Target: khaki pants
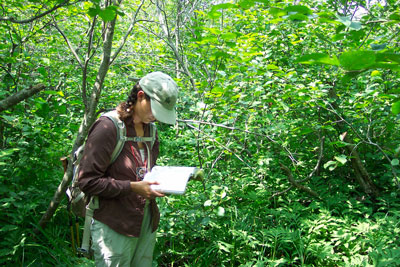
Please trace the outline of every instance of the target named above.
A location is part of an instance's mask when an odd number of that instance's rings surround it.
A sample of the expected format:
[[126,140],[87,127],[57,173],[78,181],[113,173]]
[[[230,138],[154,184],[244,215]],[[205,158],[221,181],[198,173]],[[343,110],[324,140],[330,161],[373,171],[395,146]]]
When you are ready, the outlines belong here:
[[127,266],[136,267],[151,267],[152,265],[153,253],[156,236],[156,232],[151,233],[150,214],[150,208],[147,201],[146,203],[144,217],[142,225],[140,237],[137,238],[124,236],[116,232],[106,225],[93,219],[91,227],[92,243],[92,250],[93,248],[96,267],[129,267]]

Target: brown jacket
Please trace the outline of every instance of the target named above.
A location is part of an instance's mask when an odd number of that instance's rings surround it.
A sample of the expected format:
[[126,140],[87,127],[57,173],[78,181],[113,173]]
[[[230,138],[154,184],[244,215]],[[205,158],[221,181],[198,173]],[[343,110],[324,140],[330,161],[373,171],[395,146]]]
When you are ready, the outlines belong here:
[[[115,231],[126,236],[138,237],[140,233],[146,199],[132,191],[130,185],[130,181],[139,181],[136,175],[137,162],[143,166],[137,142],[125,142],[123,149],[113,164],[109,165],[110,159],[117,142],[117,131],[112,121],[106,117],[100,117],[94,124],[89,132],[88,138],[86,142],[84,153],[80,163],[79,176],[79,186],[84,193],[93,196],[99,196],[99,208],[94,211],[94,218],[99,221],[107,225]],[[154,232],[157,229],[160,217],[159,211],[155,200],[151,200],[150,205],[152,213],[152,228]],[[151,162],[153,167],[158,156],[159,150],[159,142],[157,137],[151,152]],[[134,137],[136,134],[132,120],[128,119],[125,123],[128,137]],[[149,136],[150,126],[144,125],[145,136]],[[148,143],[149,149],[152,145]],[[147,158],[147,152],[145,149],[145,154]],[[132,146],[134,154],[132,152]]]

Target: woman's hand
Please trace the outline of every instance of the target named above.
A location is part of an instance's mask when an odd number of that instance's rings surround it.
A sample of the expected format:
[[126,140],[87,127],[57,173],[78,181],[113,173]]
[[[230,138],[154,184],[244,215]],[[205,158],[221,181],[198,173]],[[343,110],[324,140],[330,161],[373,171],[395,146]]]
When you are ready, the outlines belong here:
[[138,182],[131,182],[130,185],[133,192],[142,196],[147,199],[153,199],[157,197],[164,197],[165,195],[152,189],[151,188],[150,186],[154,184],[159,184],[158,182],[142,181]]

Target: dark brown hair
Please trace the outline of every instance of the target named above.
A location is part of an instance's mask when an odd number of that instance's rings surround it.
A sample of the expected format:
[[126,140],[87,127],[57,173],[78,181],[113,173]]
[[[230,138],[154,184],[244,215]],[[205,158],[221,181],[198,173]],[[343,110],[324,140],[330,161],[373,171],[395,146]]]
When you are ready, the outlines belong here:
[[[133,109],[137,101],[137,96],[138,92],[142,90],[141,85],[140,87],[139,82],[137,82],[133,87],[130,92],[127,100],[119,104],[116,109],[121,119],[121,120],[125,120],[128,118],[133,116],[134,111]],[[151,99],[150,98],[145,92],[145,97],[149,100]]]

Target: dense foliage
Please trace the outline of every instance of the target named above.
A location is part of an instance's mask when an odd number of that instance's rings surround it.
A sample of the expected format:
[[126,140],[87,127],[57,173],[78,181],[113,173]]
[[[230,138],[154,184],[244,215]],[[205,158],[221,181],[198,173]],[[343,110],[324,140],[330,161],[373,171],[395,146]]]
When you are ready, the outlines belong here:
[[[135,79],[150,71],[161,70],[175,77],[181,89],[178,106],[179,122],[174,128],[160,124],[161,154],[158,164],[196,166],[205,169],[206,178],[203,182],[191,181],[185,196],[170,196],[159,200],[162,216],[154,260],[161,266],[395,266],[400,262],[400,203],[399,199],[400,111],[400,1],[277,1],[255,0],[219,1],[123,1],[3,0],[0,11],[0,180],[1,211],[0,220],[0,264],[12,266],[60,266],[91,265],[93,261],[75,256],[71,248],[70,220],[65,197],[44,229],[38,224],[62,179],[64,170],[59,159],[70,154],[74,148],[79,130],[83,128],[92,107],[97,114],[124,100]],[[45,90],[13,104],[12,96],[36,86],[43,86]],[[107,37],[112,36],[111,55],[107,53]]]

